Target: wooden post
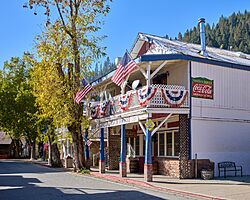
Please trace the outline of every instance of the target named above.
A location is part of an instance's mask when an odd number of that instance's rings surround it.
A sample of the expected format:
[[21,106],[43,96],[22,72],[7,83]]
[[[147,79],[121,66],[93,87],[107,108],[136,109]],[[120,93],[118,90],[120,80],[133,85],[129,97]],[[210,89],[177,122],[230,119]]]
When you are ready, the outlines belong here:
[[100,155],[99,168],[99,172],[101,173],[105,173],[105,163],[104,148],[104,128],[101,128],[100,131]]
[[147,127],[146,131],[146,135],[145,148],[145,154],[144,171],[144,177],[145,181],[150,182],[152,181],[153,168],[152,163],[152,139],[151,132]]
[[120,160],[120,164],[119,168],[120,174],[121,177],[125,177],[127,176],[126,165],[126,133],[125,124],[122,124],[121,127],[121,145]]

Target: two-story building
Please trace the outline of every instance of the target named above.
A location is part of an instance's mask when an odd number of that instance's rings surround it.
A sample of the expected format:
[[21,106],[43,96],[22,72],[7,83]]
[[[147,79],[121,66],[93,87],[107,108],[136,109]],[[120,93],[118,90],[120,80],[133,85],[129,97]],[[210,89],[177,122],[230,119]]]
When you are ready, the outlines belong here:
[[[239,52],[229,51],[205,46],[205,40],[204,31],[201,31],[201,45],[175,41],[148,34],[139,33],[132,47],[130,54],[139,67],[130,74],[122,88],[115,85],[111,80],[113,72],[104,77],[102,81],[93,86],[101,91],[101,102],[91,102],[90,112],[91,116],[92,130],[100,128],[100,172],[105,172],[104,155],[104,130],[107,129],[107,143],[109,168],[114,169],[119,167],[121,176],[126,176],[127,171],[144,172],[145,180],[152,181],[152,174],[156,173],[181,178],[193,178],[196,170],[204,168],[213,169],[217,172],[217,163],[223,161],[233,161],[243,166],[243,174],[250,174],[250,60],[250,55]],[[200,19],[201,30],[203,30],[204,20]],[[197,156],[198,168],[194,160]]]

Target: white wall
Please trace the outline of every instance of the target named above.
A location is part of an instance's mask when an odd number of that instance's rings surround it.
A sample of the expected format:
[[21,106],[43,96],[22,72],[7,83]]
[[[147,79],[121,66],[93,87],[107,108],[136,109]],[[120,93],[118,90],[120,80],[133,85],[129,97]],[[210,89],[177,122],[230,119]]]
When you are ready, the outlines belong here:
[[209,100],[196,98],[192,98],[192,119],[191,123],[192,153],[192,157],[196,153],[198,154],[198,158],[208,158],[215,162],[216,170],[217,175],[217,163],[223,161],[233,161],[237,164],[243,166],[243,173],[250,175],[250,72],[246,71],[198,63],[192,62],[192,77],[205,77],[214,80],[214,100]]

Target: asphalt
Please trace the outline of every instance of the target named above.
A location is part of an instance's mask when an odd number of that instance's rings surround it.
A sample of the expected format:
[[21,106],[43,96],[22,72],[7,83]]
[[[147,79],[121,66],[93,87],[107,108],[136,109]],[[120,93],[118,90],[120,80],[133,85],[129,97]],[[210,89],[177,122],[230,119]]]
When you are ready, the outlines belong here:
[[[178,179],[160,175],[153,175],[153,182],[145,182],[142,174],[130,174],[125,178],[120,178],[118,171],[111,170],[113,171],[106,170],[106,174],[100,174],[96,169],[92,169],[91,176],[96,178],[113,182],[120,183],[145,189],[164,192],[170,194],[187,197],[193,199],[221,199],[250,200],[250,176],[237,177],[217,178],[212,180],[190,179]],[[37,161],[33,161],[38,164],[47,166],[45,162]]]

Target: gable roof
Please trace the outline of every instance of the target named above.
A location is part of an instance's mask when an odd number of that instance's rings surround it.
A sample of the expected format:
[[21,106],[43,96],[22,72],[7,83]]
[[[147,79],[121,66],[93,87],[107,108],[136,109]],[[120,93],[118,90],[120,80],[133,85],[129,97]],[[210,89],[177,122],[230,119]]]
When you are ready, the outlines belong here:
[[[158,58],[171,58],[171,55],[175,59],[179,57],[180,59],[185,58],[191,57],[189,58],[204,59],[210,61],[215,61],[223,63],[229,63],[237,65],[245,66],[250,67],[250,55],[241,52],[237,52],[220,49],[206,46],[206,50],[209,56],[203,56],[200,54],[201,46],[196,44],[182,42],[175,40],[170,40],[166,38],[149,34],[142,33],[138,33],[136,40],[133,45],[131,51],[131,56],[134,58],[141,57],[141,61],[148,61],[151,59],[156,60],[155,57],[158,56]],[[147,43],[149,44],[147,48],[144,47],[144,51],[142,55],[142,47]]]

